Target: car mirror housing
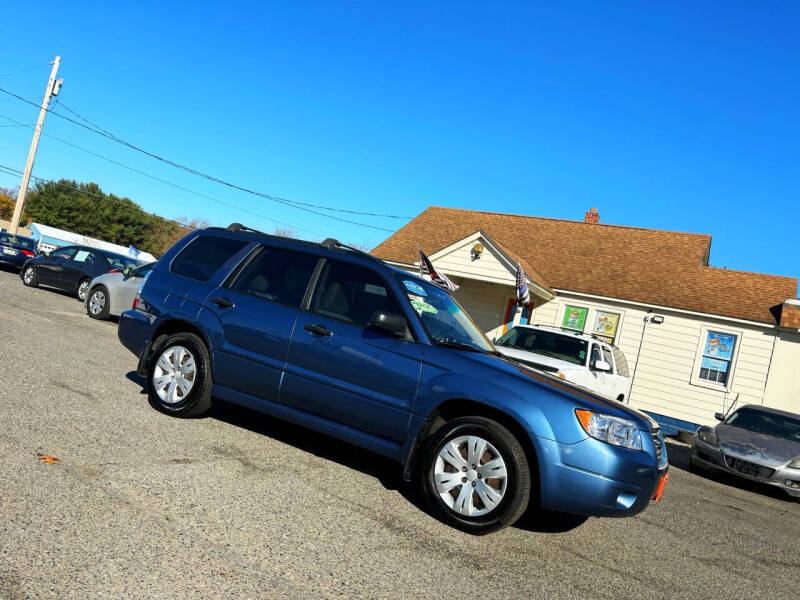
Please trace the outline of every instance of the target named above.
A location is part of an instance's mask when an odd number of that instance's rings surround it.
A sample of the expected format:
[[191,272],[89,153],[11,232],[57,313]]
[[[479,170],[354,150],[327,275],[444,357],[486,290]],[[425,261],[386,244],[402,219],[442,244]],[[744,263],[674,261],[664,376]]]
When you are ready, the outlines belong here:
[[395,337],[406,337],[407,325],[405,318],[399,314],[375,310],[369,322],[370,327],[377,330]]
[[594,364],[593,369],[597,371],[609,373],[612,371],[611,365],[607,361],[601,360],[597,360]]
[[725,417],[725,415],[724,414],[720,412],[717,412],[714,414],[714,418],[719,421],[724,421]]
[[126,278],[130,277],[131,274],[133,270],[131,267],[125,267],[122,272],[123,276]]

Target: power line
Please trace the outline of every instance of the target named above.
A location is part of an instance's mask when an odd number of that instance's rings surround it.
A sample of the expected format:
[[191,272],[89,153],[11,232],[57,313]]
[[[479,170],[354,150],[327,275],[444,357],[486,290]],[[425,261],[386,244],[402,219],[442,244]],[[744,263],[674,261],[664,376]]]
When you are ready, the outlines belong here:
[[[276,219],[237,205],[193,190],[159,177],[122,163],[77,145],[54,135],[42,132],[42,135],[115,165],[126,169],[159,182],[211,201],[269,221],[317,236],[326,237],[324,233],[297,226],[287,222]],[[1,117],[21,126],[25,125],[5,115],[0,114]],[[29,129],[33,126],[27,126]]]
[[[317,209],[369,216],[402,219],[410,219],[410,217],[362,212],[297,202],[244,187],[197,170],[148,151],[104,130],[93,124],[91,126],[56,112],[47,110],[58,117],[99,135],[116,142],[164,163],[199,177],[260,197],[328,218],[364,227],[392,233],[395,230],[363,223],[319,212],[307,207],[312,206]],[[0,91],[36,107],[35,103],[1,87]]]
[[0,77],[12,76],[15,75],[20,74],[31,71],[40,69],[45,67],[49,67],[52,63],[44,63],[46,64],[31,67],[12,72],[0,74]]

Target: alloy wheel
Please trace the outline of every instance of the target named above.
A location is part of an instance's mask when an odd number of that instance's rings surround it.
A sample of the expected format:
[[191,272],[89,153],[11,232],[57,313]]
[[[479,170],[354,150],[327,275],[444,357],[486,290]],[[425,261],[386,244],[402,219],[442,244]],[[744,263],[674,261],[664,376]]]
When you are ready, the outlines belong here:
[[25,272],[23,276],[24,283],[29,284],[31,283],[34,278],[35,273],[33,267],[28,267]]
[[434,483],[440,498],[449,508],[463,516],[476,517],[486,515],[496,509],[504,498],[508,484],[508,475],[505,461],[499,451],[488,441],[478,436],[471,435],[456,437],[446,442],[437,455],[433,468]]
[[180,345],[174,345],[165,349],[157,360],[152,376],[152,384],[160,400],[168,404],[176,404],[185,400],[194,385],[197,373],[197,369],[194,357],[188,349]]
[[83,280],[79,285],[77,293],[78,297],[81,301],[85,300],[89,285],[89,281]]
[[95,290],[91,295],[89,301],[89,309],[92,315],[97,315],[101,313],[105,306],[106,301],[106,297],[104,293],[100,290]]

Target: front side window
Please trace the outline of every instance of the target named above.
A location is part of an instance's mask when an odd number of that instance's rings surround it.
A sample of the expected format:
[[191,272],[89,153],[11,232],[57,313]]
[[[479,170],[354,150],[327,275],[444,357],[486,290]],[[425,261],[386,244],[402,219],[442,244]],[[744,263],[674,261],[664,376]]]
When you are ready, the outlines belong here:
[[207,235],[200,235],[187,245],[172,262],[171,269],[173,273],[201,281],[207,281],[226,262],[249,243],[243,240]]
[[132,277],[142,278],[148,275],[156,263],[152,262],[138,267],[131,271],[129,276]]
[[612,354],[610,348],[606,346],[602,347],[603,360],[609,364],[612,368],[613,369],[614,362],[613,361]]
[[733,334],[722,333],[709,330],[706,334],[706,339],[704,343],[700,368],[698,378],[703,380],[726,385],[729,379],[737,336]]
[[52,252],[52,256],[56,258],[60,258],[68,260],[72,258],[75,254],[77,250],[77,247],[64,247],[56,250]]
[[274,248],[263,247],[258,253],[244,268],[230,285],[230,289],[267,300],[277,302],[297,308],[301,303],[318,258],[312,255]]
[[384,279],[374,271],[355,264],[336,261],[328,261],[323,269],[311,303],[312,312],[361,327],[367,327],[375,311],[380,311],[402,315],[393,293],[388,287]]

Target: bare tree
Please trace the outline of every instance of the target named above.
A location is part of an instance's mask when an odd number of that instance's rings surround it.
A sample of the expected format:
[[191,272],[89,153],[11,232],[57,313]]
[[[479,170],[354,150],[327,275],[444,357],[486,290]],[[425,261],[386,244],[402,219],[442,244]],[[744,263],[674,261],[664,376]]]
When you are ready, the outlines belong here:
[[292,238],[296,237],[295,231],[292,227],[288,226],[284,226],[276,225],[273,231],[273,235],[283,237]]

